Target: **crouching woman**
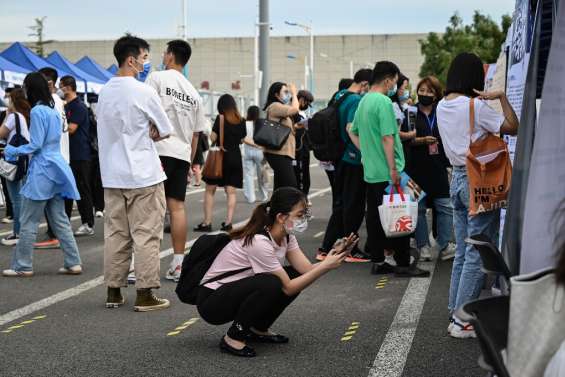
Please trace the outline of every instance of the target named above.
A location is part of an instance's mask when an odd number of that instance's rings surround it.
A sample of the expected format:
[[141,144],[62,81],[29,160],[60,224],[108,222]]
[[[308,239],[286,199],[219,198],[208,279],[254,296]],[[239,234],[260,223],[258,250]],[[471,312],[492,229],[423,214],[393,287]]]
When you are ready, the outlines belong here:
[[[270,201],[257,206],[250,220],[243,228],[235,230],[230,234],[232,240],[218,255],[202,280],[203,285],[199,289],[197,305],[200,316],[207,322],[213,325],[219,325],[234,321],[220,343],[220,350],[237,356],[252,357],[257,354],[246,342],[279,343],[286,343],[290,340],[284,336],[273,333],[270,329],[272,325],[299,293],[327,272],[340,266],[357,240],[354,236],[348,238],[330,252],[324,261],[316,264],[311,264],[298,245],[295,234],[306,232],[308,221],[307,199],[301,191],[290,187],[283,187],[274,192]],[[214,279],[230,271],[237,273],[219,280]],[[283,267],[285,258],[291,265]]]

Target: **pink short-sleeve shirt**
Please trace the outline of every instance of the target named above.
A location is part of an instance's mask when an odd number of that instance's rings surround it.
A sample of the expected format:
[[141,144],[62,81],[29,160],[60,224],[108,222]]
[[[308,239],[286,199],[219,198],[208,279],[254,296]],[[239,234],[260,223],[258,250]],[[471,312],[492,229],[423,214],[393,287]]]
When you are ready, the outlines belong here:
[[282,269],[284,264],[287,253],[299,251],[299,247],[295,236],[290,235],[287,240],[286,236],[280,246],[271,238],[261,234],[257,234],[254,238],[252,244],[243,248],[244,239],[232,240],[218,255],[202,280],[204,282],[226,272],[250,267],[251,268],[242,272],[208,284],[203,285],[214,290],[227,283],[253,276],[256,274],[274,272]]

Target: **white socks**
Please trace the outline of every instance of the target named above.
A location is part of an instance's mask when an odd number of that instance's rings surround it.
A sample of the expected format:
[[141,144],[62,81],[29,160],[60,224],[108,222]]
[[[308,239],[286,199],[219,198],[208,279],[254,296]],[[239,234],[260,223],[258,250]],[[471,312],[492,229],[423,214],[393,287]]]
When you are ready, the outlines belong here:
[[178,265],[182,265],[182,263],[184,258],[184,254],[174,254],[173,259],[171,263],[171,267],[175,267]]

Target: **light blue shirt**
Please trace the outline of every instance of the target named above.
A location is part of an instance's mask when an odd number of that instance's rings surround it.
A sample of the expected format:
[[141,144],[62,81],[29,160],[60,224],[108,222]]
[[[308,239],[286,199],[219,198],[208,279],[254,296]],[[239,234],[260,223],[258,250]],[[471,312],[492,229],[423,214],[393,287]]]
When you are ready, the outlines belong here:
[[22,188],[20,194],[31,200],[48,200],[58,195],[65,199],[79,200],[80,196],[77,189],[75,179],[69,166],[61,154],[60,143],[62,132],[62,120],[60,114],[53,108],[43,105],[37,105],[32,108],[30,116],[30,143],[19,147],[7,146],[5,150],[6,160],[12,160],[21,155],[30,155],[31,159],[25,184]]

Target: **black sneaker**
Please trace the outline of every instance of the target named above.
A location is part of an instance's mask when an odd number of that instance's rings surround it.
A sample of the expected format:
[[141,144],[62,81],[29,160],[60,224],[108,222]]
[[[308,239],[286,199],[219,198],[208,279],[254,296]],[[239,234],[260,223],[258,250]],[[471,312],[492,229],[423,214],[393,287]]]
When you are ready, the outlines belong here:
[[227,224],[224,223],[224,221],[221,225],[221,231],[223,231],[227,232],[231,231],[233,227],[231,223]]
[[375,275],[384,274],[389,274],[395,272],[395,267],[386,262],[385,262],[381,264],[377,263],[373,263],[371,270],[371,274]]
[[430,272],[426,270],[421,269],[415,266],[408,266],[406,267],[396,267],[395,272],[395,276],[400,277],[428,277],[430,276]]
[[165,225],[163,230],[165,234],[166,233],[169,234],[171,233],[171,229],[170,225]]
[[212,231],[212,227],[211,224],[200,223],[200,224],[193,228],[194,231],[199,232],[210,232]]

